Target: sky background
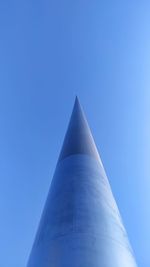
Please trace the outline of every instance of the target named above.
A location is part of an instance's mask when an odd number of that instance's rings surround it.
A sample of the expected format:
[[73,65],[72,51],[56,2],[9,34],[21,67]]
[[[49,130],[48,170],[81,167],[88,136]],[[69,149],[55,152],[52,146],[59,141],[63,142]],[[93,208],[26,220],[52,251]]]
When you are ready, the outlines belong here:
[[150,261],[150,141],[150,1],[141,0],[113,0],[75,0],[35,0],[18,1],[0,0],[0,7],[0,267],[25,267],[27,262],[41,214],[55,168],[73,105],[76,93],[84,109],[119,208],[139,267],[150,267]]

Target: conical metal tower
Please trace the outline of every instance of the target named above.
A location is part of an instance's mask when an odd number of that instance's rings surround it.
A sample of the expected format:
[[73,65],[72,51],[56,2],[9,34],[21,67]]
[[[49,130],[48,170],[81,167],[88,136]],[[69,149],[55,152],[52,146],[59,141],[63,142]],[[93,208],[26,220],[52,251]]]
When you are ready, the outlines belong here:
[[116,203],[112,194],[110,186],[97,150],[85,116],[77,98],[76,98],[72,114],[69,125],[50,188],[48,196],[33,246],[28,263],[27,267],[136,267],[136,265],[131,247],[128,240]]

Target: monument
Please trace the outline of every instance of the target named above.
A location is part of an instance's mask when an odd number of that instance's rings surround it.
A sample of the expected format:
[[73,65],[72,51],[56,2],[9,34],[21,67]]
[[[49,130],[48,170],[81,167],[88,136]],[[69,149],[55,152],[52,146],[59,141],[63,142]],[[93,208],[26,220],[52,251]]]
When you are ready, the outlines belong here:
[[136,267],[136,265],[132,250],[128,240],[127,234],[123,225],[119,211],[114,198],[103,166],[86,119],[82,108],[77,98],[76,99],[68,128],[52,181],[44,209],[30,256],[27,267]]

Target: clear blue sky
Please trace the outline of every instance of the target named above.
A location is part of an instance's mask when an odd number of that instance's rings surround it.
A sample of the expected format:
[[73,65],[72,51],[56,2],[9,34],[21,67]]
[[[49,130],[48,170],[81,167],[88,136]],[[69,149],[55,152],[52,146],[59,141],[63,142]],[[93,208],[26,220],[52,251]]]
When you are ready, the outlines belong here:
[[150,261],[150,155],[150,1],[138,0],[118,0],[114,1],[108,0],[63,0],[34,0],[19,1],[0,0],[0,7],[0,252],[0,267],[25,267],[32,245],[40,217],[60,150],[76,94],[78,95],[86,114],[116,199],[136,257],[139,267],[150,267]]

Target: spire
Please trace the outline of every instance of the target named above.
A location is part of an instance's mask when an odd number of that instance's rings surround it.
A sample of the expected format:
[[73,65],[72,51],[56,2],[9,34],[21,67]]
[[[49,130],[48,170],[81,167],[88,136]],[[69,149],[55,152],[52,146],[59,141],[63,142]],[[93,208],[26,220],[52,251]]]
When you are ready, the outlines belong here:
[[79,102],[78,98],[76,98],[72,114],[59,159],[53,178],[38,229],[29,259],[27,267],[76,267],[80,266],[85,267],[136,267],[136,263],[133,254],[125,229],[122,223],[121,217],[114,198],[106,175],[103,166],[99,164],[100,160],[94,141],[87,122],[82,108]]
[[100,160],[100,158],[89,127],[83,110],[80,104],[78,97],[76,96],[74,105],[73,109],[68,128],[64,141],[61,152],[59,157],[59,161],[69,156],[76,154],[84,154],[89,155],[99,160]]

